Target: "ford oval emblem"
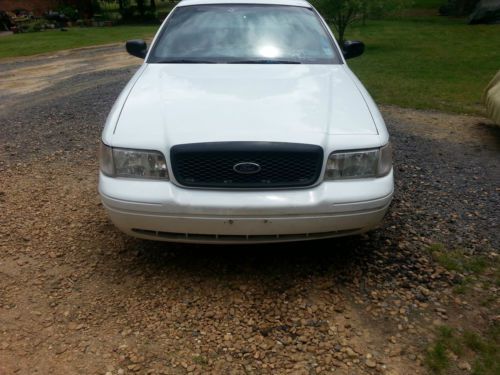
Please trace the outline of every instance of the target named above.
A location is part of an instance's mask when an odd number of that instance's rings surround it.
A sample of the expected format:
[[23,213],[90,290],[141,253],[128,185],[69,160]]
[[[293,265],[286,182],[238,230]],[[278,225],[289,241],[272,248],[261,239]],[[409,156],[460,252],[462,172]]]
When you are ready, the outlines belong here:
[[251,162],[240,162],[242,163],[238,163],[233,166],[233,170],[237,173],[242,174],[253,174],[257,173],[261,171],[261,167],[259,164]]

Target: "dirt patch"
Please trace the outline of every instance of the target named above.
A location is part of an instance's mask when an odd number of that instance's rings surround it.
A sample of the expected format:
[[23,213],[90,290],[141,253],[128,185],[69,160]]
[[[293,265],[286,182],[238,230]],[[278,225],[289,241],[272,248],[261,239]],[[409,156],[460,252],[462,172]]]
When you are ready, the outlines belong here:
[[397,122],[399,127],[403,129],[407,133],[430,139],[483,148],[495,153],[500,148],[500,131],[490,120],[483,117],[477,116],[450,114],[441,112],[406,109],[390,106],[382,106],[381,109],[385,118]]
[[3,96],[7,97],[30,93],[44,89],[53,86],[78,74],[100,71],[117,69],[127,67],[137,67],[142,61],[129,55],[123,50],[123,46],[119,45],[111,45],[106,47],[101,47],[97,50],[94,48],[61,52],[56,55],[44,56],[12,62],[0,74],[0,91]]

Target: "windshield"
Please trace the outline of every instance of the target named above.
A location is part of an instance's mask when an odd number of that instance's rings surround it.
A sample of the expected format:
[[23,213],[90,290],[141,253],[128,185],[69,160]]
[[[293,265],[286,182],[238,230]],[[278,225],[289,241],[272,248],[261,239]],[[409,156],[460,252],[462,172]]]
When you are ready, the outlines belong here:
[[198,5],[177,7],[169,18],[153,48],[148,59],[148,63],[245,63],[336,64],[340,62],[331,38],[317,15],[312,9],[301,7],[274,5],[253,5],[219,4],[215,5]]

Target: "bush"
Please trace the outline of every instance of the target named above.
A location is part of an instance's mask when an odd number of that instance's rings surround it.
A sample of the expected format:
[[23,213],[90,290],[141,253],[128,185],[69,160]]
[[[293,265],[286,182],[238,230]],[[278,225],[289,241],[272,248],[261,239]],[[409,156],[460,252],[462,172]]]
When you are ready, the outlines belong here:
[[135,6],[131,6],[124,9],[122,15],[121,19],[121,23],[136,23],[141,22],[139,23],[154,24],[159,23],[158,13],[154,10],[149,9],[145,9],[142,14],[139,8]]
[[62,6],[57,9],[57,11],[58,13],[65,16],[68,20],[73,21],[75,21],[79,19],[79,13],[77,9],[73,7],[69,6]]
[[19,32],[38,32],[44,30],[46,27],[47,21],[43,19],[34,19],[36,20],[31,20],[27,22],[23,22],[19,27]]
[[479,1],[480,0],[449,0],[439,8],[439,14],[446,16],[460,16],[469,15],[474,9]]

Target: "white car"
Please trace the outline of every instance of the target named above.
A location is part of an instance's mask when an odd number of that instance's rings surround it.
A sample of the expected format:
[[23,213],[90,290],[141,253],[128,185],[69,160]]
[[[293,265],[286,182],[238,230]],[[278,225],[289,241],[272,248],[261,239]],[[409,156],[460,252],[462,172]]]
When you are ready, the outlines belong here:
[[129,235],[145,239],[184,242],[215,243],[250,243],[292,241],[334,237],[362,233],[377,226],[387,211],[393,195],[393,173],[389,134],[377,107],[363,86],[346,64],[345,59],[361,55],[365,46],[360,42],[347,42],[341,50],[324,20],[308,2],[300,0],[184,0],[175,7],[159,30],[149,50],[143,40],[127,41],[127,51],[146,60],[121,93],[110,113],[102,134],[101,164],[99,190],[103,204],[114,224]]

